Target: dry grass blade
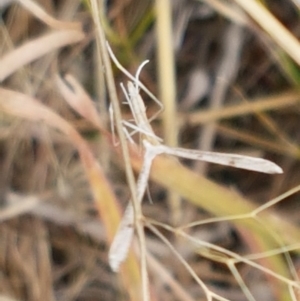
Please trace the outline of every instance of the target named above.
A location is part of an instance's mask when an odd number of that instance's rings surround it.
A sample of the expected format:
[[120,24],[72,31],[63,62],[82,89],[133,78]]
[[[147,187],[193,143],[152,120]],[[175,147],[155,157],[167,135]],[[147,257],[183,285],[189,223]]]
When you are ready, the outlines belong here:
[[[116,124],[119,137],[122,154],[124,160],[126,176],[133,202],[135,217],[140,214],[141,210],[140,206],[137,201],[136,194],[136,188],[134,176],[131,164],[129,158],[129,152],[126,141],[125,134],[123,133],[121,111],[119,105],[112,69],[107,50],[105,35],[99,17],[104,14],[101,14],[98,2],[94,0],[90,0],[93,18],[97,32],[97,39],[103,64],[105,68],[105,73],[108,91],[108,92],[116,118]],[[132,300],[141,300],[141,291],[145,300],[149,298],[148,278],[145,259],[146,254],[144,254],[145,239],[142,225],[136,220],[137,231],[141,252],[141,270],[139,271],[136,259],[132,255],[122,271],[123,280],[125,285]]]
[[217,125],[218,131],[218,132],[223,134],[225,136],[232,137],[237,140],[242,141],[243,141],[248,144],[250,144],[258,148],[272,151],[280,154],[284,154],[292,157],[298,159],[299,157],[299,153],[298,149],[289,145],[285,144],[280,144],[276,141],[272,142],[273,141],[268,141],[262,137],[261,137],[257,134],[255,135],[244,130],[243,132],[240,131],[235,128],[233,128],[223,125],[219,125],[218,127]]
[[5,197],[10,200],[9,201],[10,205],[9,206],[5,208],[0,210],[0,221],[2,222],[9,219],[13,218],[19,215],[21,215],[30,211],[37,206],[41,202],[39,198],[35,196],[22,197],[14,193],[10,193]]
[[279,46],[283,49],[296,61],[299,66],[300,64],[300,45],[296,37],[291,34],[262,4],[255,0],[250,0],[246,1],[242,0],[235,0],[238,4],[240,6],[261,26],[272,38]]
[[33,1],[29,0],[17,0],[21,5],[33,14],[33,15],[46,24],[55,29],[62,29],[67,30],[65,29],[76,30],[81,30],[81,23],[71,22],[61,21],[57,20],[47,13],[38,4]]
[[207,123],[213,121],[232,118],[234,117],[247,115],[253,113],[266,111],[275,110],[288,107],[295,105],[299,102],[299,92],[295,91],[296,92],[291,91],[291,92],[282,93],[282,94],[255,99],[241,104],[224,107],[220,109],[210,110],[203,110],[194,112],[187,114],[182,115],[181,120],[182,123],[186,122],[190,124],[195,125]]
[[[166,145],[173,147],[178,146],[178,133],[177,110],[177,99],[175,65],[175,59],[173,43],[172,12],[172,0],[166,0],[164,1],[159,0],[155,1],[156,15],[156,29],[157,49],[158,71],[158,79],[160,95],[160,99],[164,106],[164,110],[162,114],[163,128],[163,137]],[[178,224],[181,219],[181,198],[170,190],[167,197],[172,216],[173,224]]]
[[104,174],[103,174],[99,165],[91,152],[89,147],[85,141],[70,123],[69,123],[50,109],[41,104],[36,100],[26,95],[10,90],[0,88],[0,110],[3,112],[17,117],[36,122],[43,122],[49,126],[63,132],[73,143],[80,155],[82,163],[84,167],[91,185],[95,200],[96,205],[106,228],[107,236],[111,240],[115,231],[120,218],[117,202]]
[[1,69],[0,70],[0,82],[4,80],[9,76],[25,65],[32,62],[42,56],[50,52],[70,44],[76,43],[80,41],[84,38],[84,32],[77,30],[62,30],[49,33],[41,37],[34,40],[28,42],[14,50],[3,56],[0,60]]
[[218,0],[202,0],[204,1],[209,5],[212,7],[222,15],[234,22],[242,26],[248,24],[249,21],[245,13],[238,9],[232,5],[226,2]]
[[[99,116],[97,111],[91,99],[77,80],[71,75],[67,74],[62,81],[62,79],[60,76],[56,75],[56,82],[60,92],[71,107],[83,117],[93,123],[99,129],[103,128],[100,122]],[[65,80],[68,84],[68,85],[63,81]]]
[[181,286],[179,282],[173,278],[169,271],[150,254],[148,252],[147,257],[148,265],[150,270],[155,273],[156,276],[158,277],[175,292],[176,292],[176,295],[180,300],[185,301],[194,301],[194,298],[191,297],[185,287]]

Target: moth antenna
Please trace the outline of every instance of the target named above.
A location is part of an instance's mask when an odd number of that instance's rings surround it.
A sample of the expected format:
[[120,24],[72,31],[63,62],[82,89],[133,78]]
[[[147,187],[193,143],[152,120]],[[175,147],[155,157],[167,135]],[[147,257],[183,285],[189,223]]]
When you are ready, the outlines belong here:
[[[121,70],[128,78],[134,82],[136,82],[136,78],[125,69],[117,59],[112,50],[107,40],[106,43],[106,44],[108,52],[112,60],[119,70]],[[160,113],[163,108],[163,106],[161,102],[159,100],[144,84],[139,81],[138,80],[138,85],[154,102],[158,105],[160,109],[159,110],[155,115],[155,117]]]

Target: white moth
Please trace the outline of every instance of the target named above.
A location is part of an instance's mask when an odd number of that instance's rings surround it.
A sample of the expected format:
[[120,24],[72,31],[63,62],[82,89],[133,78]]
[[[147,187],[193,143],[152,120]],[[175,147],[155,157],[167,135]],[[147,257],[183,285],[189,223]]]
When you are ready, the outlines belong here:
[[[152,163],[155,157],[161,154],[165,154],[193,160],[200,160],[213,163],[266,173],[273,174],[284,172],[279,166],[272,162],[264,159],[234,154],[219,153],[213,152],[207,152],[199,150],[192,150],[180,148],[172,148],[161,144],[161,139],[155,135],[149,122],[146,115],[146,110],[142,99],[139,93],[139,87],[144,87],[139,81],[139,74],[144,63],[139,68],[135,77],[131,75],[121,66],[108,46],[109,53],[114,63],[134,82],[128,81],[128,92],[122,84],[121,86],[133,116],[135,124],[123,121],[123,125],[129,127],[135,131],[143,135],[144,159],[142,168],[137,183],[137,200],[141,203],[146,190]],[[126,209],[118,230],[111,245],[109,253],[109,263],[112,270],[117,272],[121,263],[125,260],[134,234],[134,210],[130,203]],[[125,134],[129,132],[124,128]]]

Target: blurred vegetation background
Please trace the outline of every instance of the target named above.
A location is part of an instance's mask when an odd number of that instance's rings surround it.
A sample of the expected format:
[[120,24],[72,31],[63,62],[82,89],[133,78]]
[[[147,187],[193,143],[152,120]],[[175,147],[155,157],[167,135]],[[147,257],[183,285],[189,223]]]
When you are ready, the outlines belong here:
[[[0,300],[79,300],[141,300],[142,296],[137,257],[138,252],[134,249],[119,275],[111,272],[107,258],[109,245],[130,196],[122,157],[113,143],[108,110],[112,95],[106,83],[113,80],[120,103],[126,101],[118,83],[127,81],[127,77],[113,65],[114,78],[108,79],[97,19],[119,62],[133,75],[143,61],[150,60],[141,73],[141,80],[149,90],[161,100],[165,109],[152,123],[155,132],[170,146],[249,155],[269,159],[284,169],[283,175],[268,175],[201,162],[181,161],[186,168],[177,166],[177,162],[163,158],[154,165],[148,190],[153,204],[146,195],[142,210],[152,226],[155,220],[161,224],[161,231],[217,300],[299,300],[299,193],[299,113],[300,45],[299,0],[260,1],[222,0],[122,0],[98,1],[98,12],[92,1],[66,0],[0,0],[0,81]],[[207,300],[208,296],[162,240],[157,238],[150,227],[146,228],[150,300]],[[142,92],[149,118],[157,113],[159,107]],[[137,176],[142,160],[137,151],[130,155]],[[129,108],[122,105],[122,119],[131,120]],[[187,242],[180,230],[194,238],[199,244]]]

